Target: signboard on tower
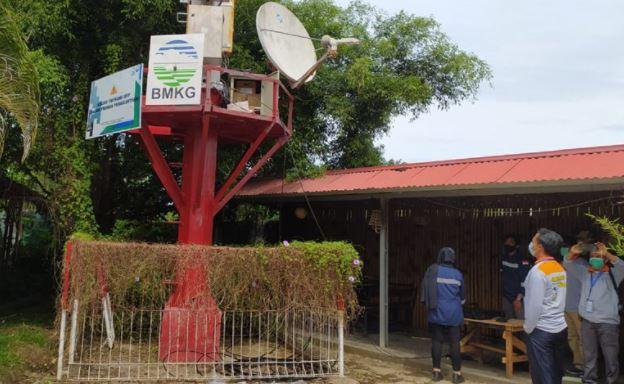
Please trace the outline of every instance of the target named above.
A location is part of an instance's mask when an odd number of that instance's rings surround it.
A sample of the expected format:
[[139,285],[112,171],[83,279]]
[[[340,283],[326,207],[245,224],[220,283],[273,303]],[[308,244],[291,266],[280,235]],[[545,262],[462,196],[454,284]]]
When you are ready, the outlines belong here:
[[86,139],[93,138],[140,128],[141,120],[141,105],[143,70],[143,63],[112,74],[103,78],[93,81],[91,85],[87,123]]
[[149,67],[147,82],[146,105],[199,105],[201,100],[202,74],[204,39],[204,34],[185,34],[181,35],[166,35],[152,36],[150,44]]

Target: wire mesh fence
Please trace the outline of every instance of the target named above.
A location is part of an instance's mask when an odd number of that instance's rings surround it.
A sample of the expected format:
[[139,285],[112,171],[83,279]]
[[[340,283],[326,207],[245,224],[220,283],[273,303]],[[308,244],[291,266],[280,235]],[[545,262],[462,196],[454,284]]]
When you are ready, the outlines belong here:
[[[258,380],[292,378],[310,378],[343,375],[343,312],[338,310],[230,311],[181,310],[168,313],[162,309],[115,309],[105,297],[101,302],[79,310],[78,302],[74,301],[71,311],[63,311],[61,318],[58,375],[61,380],[82,382],[97,381],[202,381],[235,379],[240,380]],[[181,324],[172,332],[162,332],[168,323],[167,317],[170,323]],[[174,340],[162,340],[165,334]]]

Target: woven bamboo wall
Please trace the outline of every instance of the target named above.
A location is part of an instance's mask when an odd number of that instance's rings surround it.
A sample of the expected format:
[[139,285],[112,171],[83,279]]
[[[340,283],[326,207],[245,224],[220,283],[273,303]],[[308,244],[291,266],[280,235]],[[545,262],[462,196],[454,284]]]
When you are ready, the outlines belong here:
[[[521,240],[521,250],[526,250],[528,242],[538,228],[545,227],[555,230],[567,238],[573,238],[581,229],[590,229],[600,237],[600,231],[585,214],[590,213],[615,217],[622,217],[624,213],[621,203],[621,193],[603,193],[580,193],[423,199],[395,199],[390,201],[389,254],[389,277],[390,293],[404,291],[406,287],[414,292],[411,308],[411,318],[407,322],[407,328],[413,331],[426,328],[425,311],[416,300],[419,284],[427,267],[434,262],[439,249],[444,246],[452,246],[458,254],[458,267],[463,271],[467,289],[467,301],[480,308],[490,310],[501,310],[500,254],[503,236],[514,232]],[[313,203],[313,208],[320,226],[327,239],[347,240],[353,243],[360,252],[365,263],[364,272],[371,285],[378,281],[379,237],[368,224],[372,210],[378,209],[378,202],[374,200],[358,201]],[[322,239],[320,232],[310,213],[304,220],[295,218],[293,212],[297,206],[306,206],[302,203],[290,203],[282,207],[282,238],[287,239]],[[400,311],[393,311],[393,302],[400,302],[404,306],[406,301],[390,297],[391,323],[406,320]]]

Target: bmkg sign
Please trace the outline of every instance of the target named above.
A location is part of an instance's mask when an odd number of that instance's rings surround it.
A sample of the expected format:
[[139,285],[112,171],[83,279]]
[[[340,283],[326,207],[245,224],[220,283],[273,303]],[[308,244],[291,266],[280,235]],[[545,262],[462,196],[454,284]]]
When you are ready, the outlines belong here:
[[195,105],[200,104],[201,96],[204,34],[185,34],[183,35],[163,35],[151,37],[146,97],[146,105]]

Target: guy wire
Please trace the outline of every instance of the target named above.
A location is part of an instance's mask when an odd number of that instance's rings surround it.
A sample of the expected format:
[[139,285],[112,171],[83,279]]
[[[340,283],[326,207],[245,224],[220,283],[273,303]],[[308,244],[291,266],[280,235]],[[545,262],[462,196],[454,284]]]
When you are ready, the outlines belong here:
[[298,180],[302,191],[307,205],[318,229],[324,241],[328,241],[322,228],[312,207],[308,197],[307,193],[304,188],[302,180],[300,175],[300,171],[295,161],[294,156],[290,150],[286,147],[286,152],[288,152],[293,162],[293,166],[295,167],[297,175]]
[[307,36],[299,35],[287,32],[280,31],[276,30],[268,29],[261,29],[261,31],[265,31],[277,33],[300,38],[305,39],[313,40],[317,41],[321,41],[323,40],[318,38],[314,38]]

